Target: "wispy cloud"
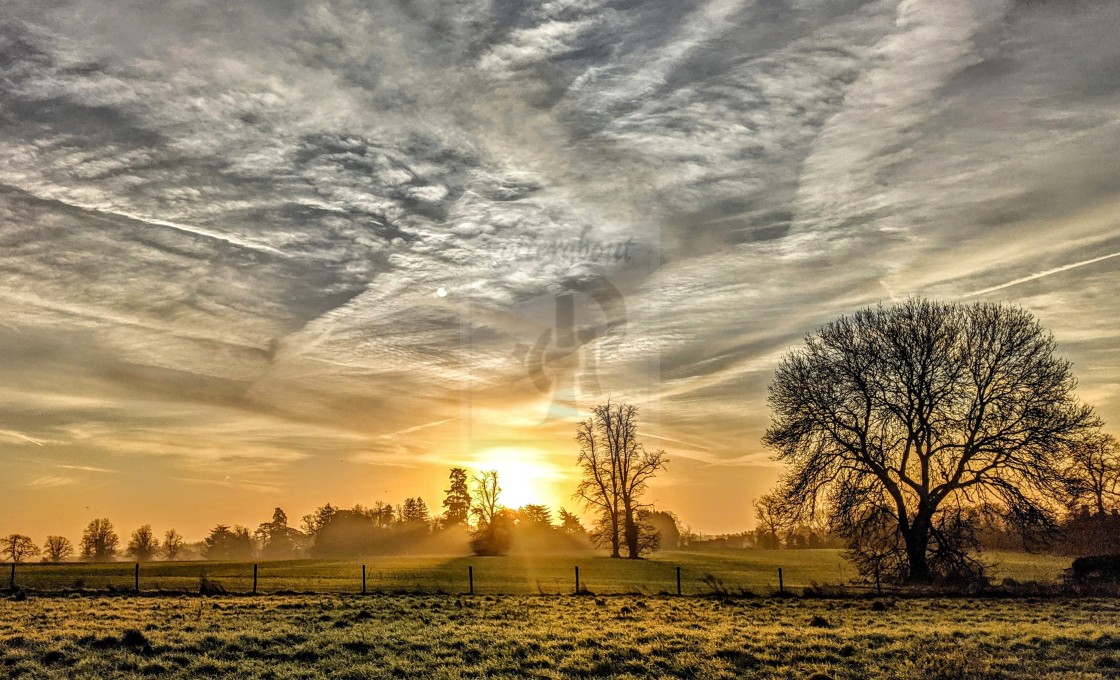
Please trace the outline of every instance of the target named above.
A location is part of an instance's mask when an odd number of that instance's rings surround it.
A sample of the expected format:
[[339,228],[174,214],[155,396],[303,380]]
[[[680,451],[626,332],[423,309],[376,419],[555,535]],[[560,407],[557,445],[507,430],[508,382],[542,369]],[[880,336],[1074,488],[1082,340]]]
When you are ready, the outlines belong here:
[[[7,3],[0,27],[0,324],[0,446],[36,447],[21,476],[39,488],[64,483],[51,470],[119,471],[103,483],[126,498],[135,474],[170,502],[222,498],[200,514],[212,525],[223,506],[254,514],[281,492],[306,507],[338,495],[364,502],[371,491],[440,493],[446,466],[486,449],[539,450],[571,467],[573,421],[590,401],[615,396],[640,403],[647,432],[689,471],[664,498],[698,527],[730,521],[703,502],[717,492],[729,497],[775,473],[758,441],[767,423],[766,388],[774,363],[819,324],[859,306],[917,294],[1013,301],[1034,310],[1052,330],[1106,419],[1120,419],[1115,376],[1120,250],[1112,206],[1120,192],[1120,56],[1117,3],[935,2],[768,3],[716,0],[701,2],[434,3],[246,2],[233,7],[70,0]],[[555,355],[558,292],[606,280],[621,299],[609,310],[591,295],[575,294],[574,324],[588,341],[577,358]],[[633,244],[629,260],[595,259],[553,246],[580,242]]]
[[64,486],[75,484],[77,480],[71,477],[55,476],[50,475],[46,476],[41,476],[34,479],[28,483],[28,487],[39,488],[48,488]]
[[18,443],[29,443],[38,446],[44,446],[44,441],[30,436],[23,433],[12,430],[0,430],[0,439],[4,439],[11,442]]

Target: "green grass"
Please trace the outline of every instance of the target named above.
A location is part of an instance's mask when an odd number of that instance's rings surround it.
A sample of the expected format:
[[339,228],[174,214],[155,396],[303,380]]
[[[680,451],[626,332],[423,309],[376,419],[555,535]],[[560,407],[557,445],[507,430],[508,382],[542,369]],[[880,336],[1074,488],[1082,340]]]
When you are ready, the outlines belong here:
[[267,597],[38,597],[0,602],[0,676],[15,678],[186,678],[228,676],[261,678],[592,677],[805,678],[818,671],[835,678],[962,679],[1111,678],[1120,671],[1120,603],[1113,599],[1029,600],[916,599],[903,601],[678,598],[672,597],[400,596],[305,595]]
[[[468,566],[473,568],[476,594],[562,594],[574,591],[574,566],[580,566],[581,587],[599,594],[626,593],[676,593],[676,566],[682,568],[682,591],[686,594],[704,594],[712,591],[702,580],[710,575],[732,590],[746,589],[765,594],[778,588],[777,569],[782,568],[786,588],[798,589],[815,584],[844,584],[857,576],[854,569],[837,550],[730,550],[714,552],[662,552],[650,559],[637,561],[610,559],[596,553],[580,552],[534,556],[516,555],[503,557],[423,556],[372,557],[364,560],[303,560],[259,563],[258,593],[285,591],[333,593],[360,592],[362,563],[367,566],[367,589],[374,592],[462,593],[468,590]],[[17,585],[35,590],[102,589],[132,589],[134,565],[127,563],[93,564],[68,563],[59,565],[29,564],[17,567]],[[230,592],[249,592],[252,587],[252,563],[178,562],[154,562],[141,564],[141,590],[197,590],[201,572],[216,580]],[[1007,577],[1022,581],[1054,581],[1068,564],[1068,558],[995,552],[985,558],[996,564],[992,572],[997,580]]]

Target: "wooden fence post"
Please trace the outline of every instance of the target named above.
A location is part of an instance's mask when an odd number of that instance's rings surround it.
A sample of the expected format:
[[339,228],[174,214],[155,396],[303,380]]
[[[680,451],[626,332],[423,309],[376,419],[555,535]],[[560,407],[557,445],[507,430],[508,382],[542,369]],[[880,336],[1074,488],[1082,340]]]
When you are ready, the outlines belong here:
[[362,566],[362,593],[364,596],[367,592],[367,585],[366,566],[364,563]]
[[677,565],[676,570],[676,583],[677,595],[681,596],[682,592],[681,581],[681,567]]
[[469,590],[469,594],[472,595],[474,594],[474,587],[473,566],[468,565]]
[[140,592],[139,577],[140,569],[140,565],[137,561],[134,568],[134,590],[137,594]]
[[10,591],[15,589],[16,563],[14,560],[11,564],[10,576],[9,587]]
[[579,565],[575,566],[575,594],[579,594],[580,592]]
[[253,568],[253,581],[252,592],[254,595],[257,593],[258,581],[258,564],[254,563]]
[[782,568],[778,567],[779,589],[779,594],[784,594],[784,589],[783,572]]

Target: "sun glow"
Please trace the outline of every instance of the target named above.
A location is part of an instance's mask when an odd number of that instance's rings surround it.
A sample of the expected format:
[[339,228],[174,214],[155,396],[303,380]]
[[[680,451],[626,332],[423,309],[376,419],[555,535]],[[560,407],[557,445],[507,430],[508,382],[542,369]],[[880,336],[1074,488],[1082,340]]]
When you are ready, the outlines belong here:
[[475,471],[497,470],[500,489],[499,501],[501,505],[513,508],[532,503],[548,505],[555,512],[567,499],[572,491],[564,489],[568,476],[556,465],[549,461],[545,452],[528,448],[499,447],[487,449],[477,452],[472,465]]

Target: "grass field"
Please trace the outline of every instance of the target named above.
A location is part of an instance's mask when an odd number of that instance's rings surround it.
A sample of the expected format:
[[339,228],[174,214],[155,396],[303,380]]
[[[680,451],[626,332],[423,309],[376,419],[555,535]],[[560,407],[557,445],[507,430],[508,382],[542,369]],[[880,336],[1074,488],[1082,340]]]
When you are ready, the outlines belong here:
[[960,679],[977,678],[1111,678],[1120,673],[1120,602],[1113,600],[999,600],[941,599],[885,600],[731,599],[628,596],[607,597],[335,595],[265,597],[38,597],[0,602],[0,675],[15,678],[207,677],[226,676],[263,678],[496,677],[584,677],[805,678],[823,672],[834,678]]
[[[731,590],[747,589],[764,595],[778,588],[777,568],[782,568],[785,586],[794,590],[815,584],[838,584],[850,581],[857,574],[837,550],[730,550],[718,552],[665,552],[645,561],[614,560],[587,552],[526,556],[491,557],[433,556],[378,557],[353,561],[328,561],[308,560],[259,563],[258,593],[288,592],[353,593],[361,591],[361,564],[367,566],[367,589],[371,592],[460,593],[468,591],[468,567],[473,567],[475,594],[561,594],[574,592],[574,567],[580,566],[581,587],[597,594],[640,593],[676,593],[676,567],[681,567],[683,594],[710,594],[711,586],[703,580],[713,576]],[[17,585],[34,590],[79,590],[131,589],[135,583],[132,563],[92,564],[67,563],[58,565],[28,564],[17,567]],[[249,592],[252,588],[253,563],[154,562],[141,565],[140,590],[197,590],[201,572],[231,592]],[[1069,563],[1068,558],[1012,553],[988,554],[996,580],[1008,577],[1021,581],[1054,581]]]

